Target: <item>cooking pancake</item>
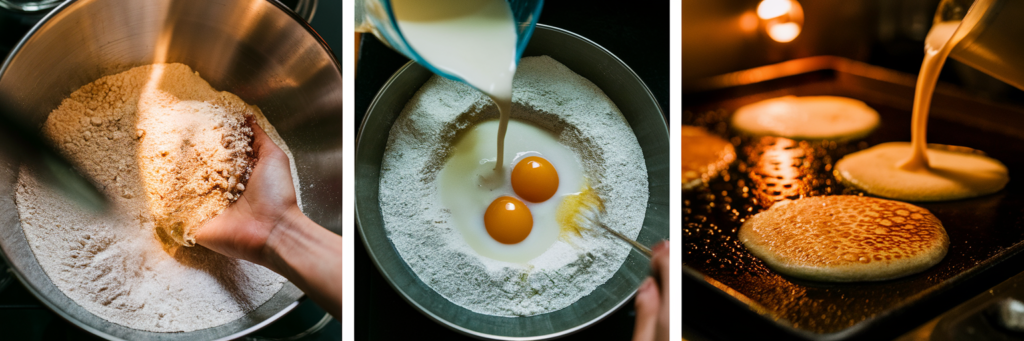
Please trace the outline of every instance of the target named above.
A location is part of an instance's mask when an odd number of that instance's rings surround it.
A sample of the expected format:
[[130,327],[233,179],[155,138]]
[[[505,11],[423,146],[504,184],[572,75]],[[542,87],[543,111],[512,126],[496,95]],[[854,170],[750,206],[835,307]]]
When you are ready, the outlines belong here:
[[784,96],[760,101],[739,108],[732,117],[732,127],[744,134],[758,136],[775,136],[801,140],[824,140],[845,141],[865,137],[879,125],[879,116],[876,111],[861,101],[845,97],[831,96]]
[[[1007,168],[999,161],[979,154],[929,147],[926,152],[928,160],[927,167],[914,170],[903,169],[900,165],[913,153],[911,144],[906,142],[892,142],[881,144],[868,149],[847,155],[837,162],[835,168],[841,181],[845,184],[875,195],[899,200],[914,201],[941,201],[963,199],[990,194],[1001,190],[1009,181]],[[968,149],[963,147],[951,147],[955,148]]]
[[681,168],[683,188],[685,190],[693,188],[714,177],[721,171],[727,168],[736,158],[735,149],[729,141],[708,132],[703,128],[691,126],[682,126],[681,133],[681,151]]
[[887,280],[920,272],[938,263],[946,254],[949,243],[948,237],[940,221],[926,209],[906,203],[862,196],[820,196],[781,202],[747,220],[739,230],[739,239],[748,250],[777,272],[799,278],[818,281],[842,282]]

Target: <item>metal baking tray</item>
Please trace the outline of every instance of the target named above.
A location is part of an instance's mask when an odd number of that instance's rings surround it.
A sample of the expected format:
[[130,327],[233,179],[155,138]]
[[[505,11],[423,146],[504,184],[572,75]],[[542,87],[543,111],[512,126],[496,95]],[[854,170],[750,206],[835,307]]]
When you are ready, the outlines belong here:
[[[971,147],[1005,163],[1012,179],[1003,191],[979,198],[935,203],[914,203],[930,210],[943,222],[952,243],[946,256],[939,264],[918,274],[883,282],[835,283],[812,282],[781,275],[769,269],[738,242],[737,232],[744,219],[783,199],[817,195],[863,194],[839,184],[832,172],[832,165],[844,155],[887,141],[910,141],[910,122],[915,76],[836,57],[810,57],[733,73],[701,81],[684,88],[682,124],[702,126],[734,143],[738,161],[703,188],[682,192],[683,318],[685,334],[716,340],[755,339],[862,340],[893,339],[1024,269],[1024,181],[1024,108],[996,104],[976,98],[945,84],[939,84],[933,102],[928,129],[928,143]],[[841,143],[737,136],[728,126],[728,117],[741,105],[784,95],[838,95],[863,100],[881,114],[881,126],[865,139]]]

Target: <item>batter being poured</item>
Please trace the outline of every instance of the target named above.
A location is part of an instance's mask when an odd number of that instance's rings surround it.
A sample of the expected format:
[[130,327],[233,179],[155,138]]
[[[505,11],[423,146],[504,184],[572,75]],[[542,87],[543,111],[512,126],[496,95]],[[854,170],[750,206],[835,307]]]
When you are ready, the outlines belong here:
[[1007,169],[1001,162],[982,155],[944,150],[927,147],[926,138],[927,118],[932,97],[938,77],[946,58],[957,44],[977,22],[985,12],[985,8],[977,8],[965,17],[962,24],[958,21],[940,22],[934,25],[926,38],[925,55],[916,85],[912,122],[912,143],[896,142],[886,143],[846,156],[836,164],[837,171],[846,183],[872,194],[895,199],[913,201],[939,201],[969,198],[993,193],[1003,188],[1008,181]]
[[[489,194],[500,190],[506,182],[506,162],[526,161],[514,157],[506,158],[505,137],[509,127],[512,95],[512,82],[516,69],[516,36],[515,23],[508,3],[501,0],[476,1],[472,0],[392,1],[397,22],[405,38],[418,54],[432,66],[446,74],[453,75],[486,94],[498,106],[499,118],[496,131],[487,135],[497,134],[496,147],[489,152],[476,153],[464,163],[467,167],[452,167],[460,170],[446,172],[452,179],[445,188],[464,188],[456,193],[482,191]],[[549,173],[554,182],[545,198],[487,197],[485,203],[490,201],[485,218],[486,231],[494,241],[503,244],[519,244],[527,240],[527,236],[534,235],[532,211],[520,198],[544,206],[557,205],[553,203],[542,204],[558,189],[556,171],[544,157],[537,155],[527,163],[535,165]],[[535,181],[536,169],[517,165],[516,170],[530,168],[530,172],[519,177]],[[534,247],[529,254],[535,257],[544,247]],[[452,207],[467,204],[449,200],[444,200]],[[455,150],[472,150],[474,142]],[[557,228],[549,229],[548,235],[557,234]],[[511,148],[518,148],[514,142]]]
[[492,173],[484,174],[483,181],[494,186],[500,182],[504,164],[504,139],[511,109],[512,93],[512,82],[516,69],[516,33],[514,20],[508,3],[502,0],[445,0],[441,1],[405,0],[393,0],[392,4],[395,16],[404,37],[420,56],[440,71],[460,78],[492,99],[499,109],[500,119],[498,130],[496,158]]

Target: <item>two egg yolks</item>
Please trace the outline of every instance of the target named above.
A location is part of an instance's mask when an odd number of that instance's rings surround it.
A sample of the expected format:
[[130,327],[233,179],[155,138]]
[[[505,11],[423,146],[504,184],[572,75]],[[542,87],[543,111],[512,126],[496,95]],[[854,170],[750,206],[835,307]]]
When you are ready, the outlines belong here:
[[[516,244],[527,238],[532,230],[533,221],[532,214],[523,202],[510,196],[503,196],[494,200],[488,207],[484,216],[484,225],[489,235],[497,241],[504,244]],[[557,173],[551,163],[540,157],[533,156],[522,159],[514,168],[511,175],[511,182],[514,192],[525,200],[536,203],[542,202],[551,198],[557,192],[559,182]]]

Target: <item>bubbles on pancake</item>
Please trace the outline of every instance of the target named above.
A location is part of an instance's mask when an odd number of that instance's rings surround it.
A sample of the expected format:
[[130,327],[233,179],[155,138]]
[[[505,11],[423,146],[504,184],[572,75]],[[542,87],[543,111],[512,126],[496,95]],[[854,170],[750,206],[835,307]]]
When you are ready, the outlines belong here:
[[[770,183],[786,184],[777,179],[754,184],[749,175],[761,161],[762,150],[789,139],[774,137],[737,136],[730,132],[728,122],[733,110],[690,106],[696,110],[683,110],[681,122],[702,127],[733,142],[739,158],[730,168],[704,186],[682,193],[681,251],[683,263],[704,275],[708,281],[735,296],[748,298],[772,314],[792,323],[802,329],[819,333],[831,333],[843,330],[906,301],[906,292],[916,292],[939,282],[947,280],[974,266],[978,260],[967,257],[956,248],[971,248],[973,252],[997,252],[1010,246],[1011,242],[994,245],[963,244],[963,237],[978,231],[950,228],[947,232],[956,245],[950,245],[948,255],[937,265],[920,274],[886,283],[841,285],[803,280],[778,273],[748,251],[736,237],[743,222],[780,200],[831,194],[857,195],[864,192],[845,185],[832,176],[834,163],[845,155],[870,147],[867,141],[794,141],[796,146],[811,156],[794,169],[806,176],[787,178],[793,185],[805,187],[805,194],[793,197],[762,195]],[[958,202],[927,204],[927,208],[936,213],[941,210],[940,218],[968,214],[974,219],[991,219],[1000,203],[1002,192],[965,203]],[[972,212],[983,201],[990,211]],[[971,220],[975,226],[992,226],[987,222]],[[952,226],[958,222],[942,220],[944,224]],[[1018,234],[1001,229],[999,233]],[[869,265],[881,263],[873,260]]]
[[812,280],[845,281],[881,280],[899,277],[921,271],[933,265],[944,257],[949,241],[941,222],[927,210],[907,203],[862,196],[823,196],[781,202],[746,221],[739,231],[739,239],[750,252],[781,273]]

